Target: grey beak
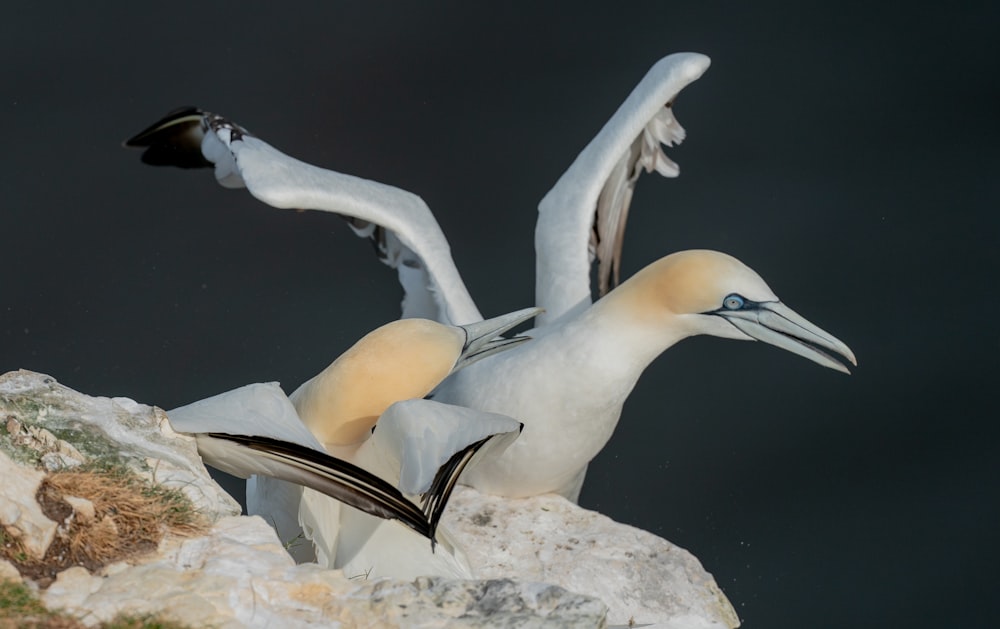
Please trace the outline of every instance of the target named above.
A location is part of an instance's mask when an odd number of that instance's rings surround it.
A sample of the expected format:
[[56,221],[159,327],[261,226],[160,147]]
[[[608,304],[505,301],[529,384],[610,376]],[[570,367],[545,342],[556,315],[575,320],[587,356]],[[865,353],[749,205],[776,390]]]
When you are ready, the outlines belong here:
[[742,332],[753,338],[776,346],[809,359],[821,365],[849,374],[850,372],[842,363],[828,354],[825,350],[842,357],[856,367],[858,362],[848,346],[833,336],[807,320],[780,302],[764,302],[756,308],[744,310],[721,311],[716,314],[725,318]]
[[497,317],[474,323],[458,326],[466,332],[466,340],[462,352],[453,368],[452,373],[481,359],[494,354],[514,347],[530,339],[530,337],[522,336],[511,338],[497,338],[503,333],[543,312],[541,308],[534,307],[520,310]]

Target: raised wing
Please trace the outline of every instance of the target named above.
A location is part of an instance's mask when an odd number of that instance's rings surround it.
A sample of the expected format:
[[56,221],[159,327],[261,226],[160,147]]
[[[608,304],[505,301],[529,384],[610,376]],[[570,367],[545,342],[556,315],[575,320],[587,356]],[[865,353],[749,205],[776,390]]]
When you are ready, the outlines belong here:
[[592,303],[590,270],[595,258],[598,264],[598,289],[600,297],[617,282],[625,223],[635,184],[642,170],[672,177],[679,173],[677,165],[666,157],[661,145],[674,145],[684,139],[684,131],[673,116],[672,105],[678,93],[687,85],[700,77],[710,64],[708,57],[695,53],[679,53],[668,56],[656,63],[605,125],[541,201],[535,237],[537,261],[536,272],[536,302],[547,311],[538,318],[539,326],[548,324],[569,312]]
[[[246,386],[167,412],[173,429],[194,435],[201,455],[207,464],[239,477],[263,475],[310,488],[371,515],[387,520],[398,520],[417,533],[434,540],[439,521],[458,478],[477,452],[484,448],[504,448],[519,434],[521,425],[508,417],[421,400],[413,400],[392,405],[379,423],[374,437],[365,443],[351,462],[327,454],[297,416],[293,406],[275,382]],[[407,495],[421,495],[421,505],[415,504]]]
[[679,175],[678,165],[668,158],[663,151],[663,145],[673,146],[683,141],[685,132],[674,116],[671,103],[667,103],[653,117],[614,167],[598,197],[595,216],[589,246],[591,263],[596,257],[597,263],[598,298],[603,296],[620,281],[620,262],[627,216],[636,182],[642,172],[656,172],[665,177],[675,177]]
[[468,323],[482,319],[452,260],[448,243],[427,205],[418,196],[395,187],[320,168],[287,156],[232,122],[216,114],[189,107],[176,110],[125,142],[125,146],[145,149],[142,158],[145,163],[190,168],[214,166],[217,180],[227,188],[246,187],[254,197],[273,207],[327,211],[343,216],[358,235],[371,239],[381,260],[397,270],[404,292],[403,317],[423,317],[450,324]]

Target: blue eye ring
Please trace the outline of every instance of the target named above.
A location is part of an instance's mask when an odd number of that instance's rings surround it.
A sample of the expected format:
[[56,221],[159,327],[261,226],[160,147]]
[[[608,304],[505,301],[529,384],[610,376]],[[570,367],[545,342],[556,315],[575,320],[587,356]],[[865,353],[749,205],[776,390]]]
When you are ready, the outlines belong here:
[[723,308],[727,310],[739,310],[743,308],[745,304],[745,301],[743,297],[737,294],[730,294],[723,299]]

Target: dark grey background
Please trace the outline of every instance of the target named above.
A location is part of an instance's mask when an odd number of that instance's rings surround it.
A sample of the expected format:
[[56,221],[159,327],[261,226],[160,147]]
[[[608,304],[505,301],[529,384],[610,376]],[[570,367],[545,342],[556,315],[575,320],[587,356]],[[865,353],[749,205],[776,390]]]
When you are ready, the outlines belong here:
[[291,388],[316,372],[364,332],[397,316],[400,293],[393,274],[334,216],[274,210],[216,185],[210,173],[148,168],[118,143],[177,105],[194,104],[225,114],[295,157],[415,191],[435,210],[471,291],[487,316],[526,306],[534,299],[532,233],[537,202],[655,60],[672,51],[695,50],[712,56],[713,68],[683,93],[676,108],[689,140],[670,153],[683,168],[680,179],[643,178],[636,193],[625,253],[625,276],[670,251],[703,246],[733,253],[761,273],[787,304],[850,344],[862,363],[849,378],[768,346],[703,338],[683,342],[651,365],[629,401],[616,436],[591,467],[581,503],[666,537],[695,553],[718,580],[749,627],[987,626],[995,618],[997,485],[997,269],[998,19],[985,2],[946,8],[944,3],[795,5],[788,3],[561,3],[539,8],[421,4],[364,8],[329,3],[272,5],[176,3],[110,7],[9,6],[1,26],[3,149],[0,183],[0,370],[30,367],[90,394],[121,395],[168,408],[254,381],[278,380]]

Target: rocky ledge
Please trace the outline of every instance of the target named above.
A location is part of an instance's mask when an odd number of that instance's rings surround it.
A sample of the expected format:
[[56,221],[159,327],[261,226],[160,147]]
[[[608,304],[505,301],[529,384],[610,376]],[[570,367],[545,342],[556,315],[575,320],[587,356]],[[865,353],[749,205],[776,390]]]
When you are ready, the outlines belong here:
[[45,375],[22,370],[0,375],[0,474],[5,479],[0,505],[0,580],[24,581],[49,609],[57,609],[93,627],[121,614],[152,614],[194,627],[598,627],[633,624],[675,628],[738,627],[739,619],[713,579],[689,553],[654,535],[610,520],[553,495],[517,500],[495,498],[461,487],[450,502],[444,521],[469,558],[479,580],[460,580],[426,577],[409,582],[345,577],[341,571],[294,563],[269,526],[259,518],[239,516],[239,505],[212,480],[199,459],[193,438],[173,432],[163,411],[125,398],[94,398],[75,392]]

